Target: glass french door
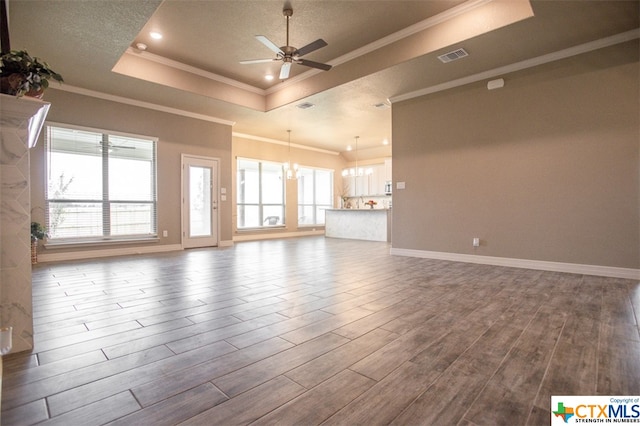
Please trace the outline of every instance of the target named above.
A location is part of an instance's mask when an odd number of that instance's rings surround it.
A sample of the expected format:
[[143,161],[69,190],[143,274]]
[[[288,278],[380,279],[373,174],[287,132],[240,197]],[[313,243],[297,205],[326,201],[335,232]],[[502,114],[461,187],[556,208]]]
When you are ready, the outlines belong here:
[[182,160],[182,244],[184,248],[218,246],[218,184],[217,180],[218,168],[218,163],[216,159],[183,155]]

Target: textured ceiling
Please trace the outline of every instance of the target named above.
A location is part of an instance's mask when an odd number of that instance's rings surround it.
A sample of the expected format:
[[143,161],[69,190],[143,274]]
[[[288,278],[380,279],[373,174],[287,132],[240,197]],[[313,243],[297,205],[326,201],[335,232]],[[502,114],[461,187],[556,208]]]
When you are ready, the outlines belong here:
[[[325,73],[294,64],[290,80],[268,82],[262,78],[266,72],[278,73],[279,63],[240,65],[239,60],[273,57],[270,51],[253,37],[261,33],[278,45],[285,45],[286,21],[282,14],[283,1],[175,0],[120,0],[96,1],[43,0],[9,1],[11,43],[14,49],[24,49],[43,58],[65,77],[64,90],[90,90],[235,122],[233,131],[269,139],[286,140],[286,129],[292,129],[292,142],[343,153],[356,134],[360,136],[361,157],[390,155],[390,147],[381,146],[383,138],[391,139],[391,109],[378,109],[373,106],[405,93],[441,84],[634,29],[639,27],[639,0],[547,1],[504,0],[434,1],[302,0],[289,3],[294,11],[290,24],[290,44],[298,48],[320,37],[329,44],[304,58],[334,65],[333,69]],[[441,64],[435,56],[460,47],[466,48],[470,56],[449,64]],[[164,33],[162,41],[151,40],[148,35],[150,29]],[[402,34],[407,27],[426,25],[416,33]],[[143,54],[133,48],[138,41],[149,45]],[[305,101],[316,105],[303,111],[295,106]],[[534,13],[525,16],[521,13],[526,7]]]
[[[277,80],[269,83],[263,77],[268,70],[278,76],[279,63],[240,65],[241,60],[274,57],[273,53],[255,39],[254,35],[264,35],[278,46],[284,46],[286,38],[286,20],[282,12],[283,4],[276,1],[206,1],[165,1],[152,16],[135,41],[147,44],[149,52],[265,89],[277,84]],[[332,1],[317,0],[292,3],[293,15],[290,19],[290,44],[298,48],[322,37],[329,45],[310,54],[306,58],[320,62],[329,61],[444,11],[463,2],[462,0],[418,1],[403,2],[395,1]],[[160,43],[150,38],[149,32],[155,30],[167,35]],[[291,76],[295,76],[309,68],[294,65]]]

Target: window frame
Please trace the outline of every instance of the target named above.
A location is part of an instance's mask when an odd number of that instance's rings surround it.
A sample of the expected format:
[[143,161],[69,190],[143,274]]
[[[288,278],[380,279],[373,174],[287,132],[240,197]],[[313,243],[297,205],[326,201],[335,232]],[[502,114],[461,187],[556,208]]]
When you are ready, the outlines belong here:
[[[159,138],[150,136],[70,124],[46,121],[44,131],[44,150],[46,157],[44,164],[44,196],[45,226],[50,230],[50,203],[67,203],[71,205],[80,203],[100,205],[100,211],[102,235],[50,238],[45,241],[46,246],[98,245],[143,241],[158,241],[158,199],[157,172],[158,162],[157,154]],[[85,198],[49,198],[50,183],[53,178],[50,174],[51,163],[50,128],[59,128],[67,130],[76,130],[89,133],[94,133],[101,136],[101,142],[109,141],[109,137],[131,138],[140,141],[148,141],[151,145],[151,159],[149,181],[151,185],[150,192],[150,200],[124,199],[109,198],[109,168],[103,169],[101,173],[100,191],[102,195],[101,199]],[[150,206],[151,217],[149,225],[150,233],[112,234],[112,227],[114,221],[110,214],[113,205],[145,204]],[[108,164],[110,156],[110,150],[103,150],[100,157],[103,165]],[[79,151],[75,153],[82,155]]]
[[[305,166],[301,166],[298,168],[300,174],[303,169],[313,171],[313,203],[311,204],[301,202],[300,191],[300,183],[298,186],[298,197],[297,201],[298,219],[300,216],[300,207],[312,207],[313,215],[313,223],[298,224],[298,228],[307,227],[325,226],[326,222],[318,223],[317,215],[319,207],[327,209],[333,208],[334,187],[335,177],[335,170],[316,167]],[[329,184],[330,191],[329,198],[329,204],[319,204],[317,201],[317,171],[328,172],[331,180]]]
[[[286,196],[286,188],[284,166],[279,162],[238,156],[236,158],[236,218],[236,230],[239,232],[269,229],[286,228],[286,207],[287,203]],[[239,164],[240,161],[253,162],[258,164],[258,202],[254,203],[240,202],[240,196],[241,192],[240,185],[241,184],[239,175],[240,171]],[[276,165],[280,168],[281,192],[282,190],[282,204],[268,203],[263,202],[263,164]],[[239,211],[241,206],[252,206],[258,208],[258,226],[246,226],[240,227],[240,215]],[[282,211],[282,220],[277,224],[272,225],[264,224],[266,220],[264,212],[264,207],[281,207]]]

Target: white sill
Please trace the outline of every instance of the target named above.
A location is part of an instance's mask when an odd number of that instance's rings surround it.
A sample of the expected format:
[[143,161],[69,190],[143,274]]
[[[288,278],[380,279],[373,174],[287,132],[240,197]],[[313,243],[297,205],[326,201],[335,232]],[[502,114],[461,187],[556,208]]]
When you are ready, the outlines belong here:
[[[276,226],[248,228],[237,229],[239,230],[235,231],[239,234],[244,233],[252,233],[264,231],[272,231],[270,230],[276,231],[285,230],[287,225],[278,225]],[[299,225],[296,229],[308,229],[323,228],[327,225],[323,224],[319,224],[315,225],[309,224],[310,225],[304,224],[306,225]]]
[[111,245],[131,244],[150,243],[155,243],[159,241],[159,237],[155,236],[153,237],[123,238],[88,240],[57,241],[52,241],[46,240],[43,246],[47,249],[60,249],[78,247],[104,246]]
[[273,226],[263,227],[243,228],[237,230],[238,233],[249,232],[265,231],[286,229],[286,225],[275,225]]

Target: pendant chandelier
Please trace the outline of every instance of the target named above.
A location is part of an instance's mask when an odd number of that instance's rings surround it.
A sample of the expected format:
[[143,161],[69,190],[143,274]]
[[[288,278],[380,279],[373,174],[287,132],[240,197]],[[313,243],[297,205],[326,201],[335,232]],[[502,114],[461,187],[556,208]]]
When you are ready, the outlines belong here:
[[286,179],[297,179],[298,165],[297,163],[294,163],[292,167],[291,162],[291,130],[287,130],[288,134],[288,161],[283,165],[286,175]]

